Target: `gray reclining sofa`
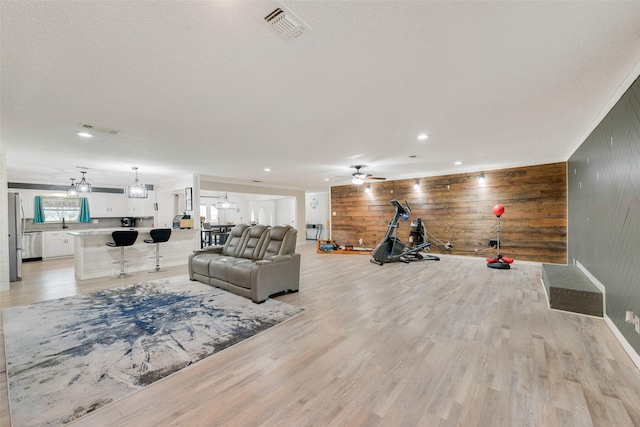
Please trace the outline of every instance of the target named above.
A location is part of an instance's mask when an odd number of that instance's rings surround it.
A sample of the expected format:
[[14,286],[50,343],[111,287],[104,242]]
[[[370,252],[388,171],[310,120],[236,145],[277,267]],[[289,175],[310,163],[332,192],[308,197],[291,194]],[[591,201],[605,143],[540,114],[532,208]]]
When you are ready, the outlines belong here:
[[211,246],[195,251],[189,256],[188,267],[190,280],[196,280],[234,293],[251,299],[256,303],[264,302],[269,296],[284,292],[296,292],[299,288],[300,264],[300,254],[295,253],[297,230],[290,226],[274,226],[239,224],[233,227],[224,246]]

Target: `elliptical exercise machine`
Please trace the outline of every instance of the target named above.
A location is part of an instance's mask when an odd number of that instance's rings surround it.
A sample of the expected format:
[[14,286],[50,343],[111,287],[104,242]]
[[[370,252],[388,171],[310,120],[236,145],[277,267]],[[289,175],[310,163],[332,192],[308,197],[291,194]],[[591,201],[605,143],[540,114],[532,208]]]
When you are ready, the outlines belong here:
[[397,200],[392,200],[391,203],[395,208],[395,215],[389,224],[388,229],[383,239],[374,249],[372,253],[373,259],[369,260],[374,264],[382,265],[386,262],[391,262],[400,261],[406,263],[418,260],[430,260],[439,261],[439,257],[432,255],[424,255],[419,252],[423,250],[428,250],[430,243],[424,241],[414,246],[407,245],[397,238],[398,224],[400,218],[407,220],[412,212],[407,201],[404,206]]
[[500,254],[500,219],[505,210],[503,206],[498,204],[493,207],[493,212],[497,217],[497,256],[494,258],[486,258],[488,268],[503,269],[510,269],[510,264],[514,262],[514,260],[510,258],[504,257]]

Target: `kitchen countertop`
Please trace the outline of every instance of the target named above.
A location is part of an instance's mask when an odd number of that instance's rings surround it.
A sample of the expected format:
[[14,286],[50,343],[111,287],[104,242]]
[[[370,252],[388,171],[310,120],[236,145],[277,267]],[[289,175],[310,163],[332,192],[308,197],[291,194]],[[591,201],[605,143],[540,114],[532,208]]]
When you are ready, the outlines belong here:
[[[121,231],[134,230],[140,233],[147,233],[154,228],[135,228],[119,227],[117,228],[100,229],[84,230],[79,230],[67,231],[67,235],[68,234],[75,236],[86,236],[107,235],[111,235],[112,232],[117,231]],[[172,233],[179,231],[192,231],[192,229],[172,229]]]

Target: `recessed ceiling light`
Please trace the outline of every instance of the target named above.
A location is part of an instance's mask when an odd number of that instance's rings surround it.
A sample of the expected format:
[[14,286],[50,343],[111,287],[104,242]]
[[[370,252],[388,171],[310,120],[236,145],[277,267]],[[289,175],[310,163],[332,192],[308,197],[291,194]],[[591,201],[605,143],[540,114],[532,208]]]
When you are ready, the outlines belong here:
[[418,135],[418,140],[426,140],[428,137],[428,135],[423,133],[423,134]]
[[455,160],[454,165],[460,165],[463,163],[460,161],[456,161]]
[[77,135],[83,137],[88,138],[93,137],[93,135],[89,133],[85,132],[77,132]]
[[330,179],[329,178],[325,178],[324,181],[330,181]]
[[269,168],[264,168],[265,173],[266,172],[270,172],[272,170]]

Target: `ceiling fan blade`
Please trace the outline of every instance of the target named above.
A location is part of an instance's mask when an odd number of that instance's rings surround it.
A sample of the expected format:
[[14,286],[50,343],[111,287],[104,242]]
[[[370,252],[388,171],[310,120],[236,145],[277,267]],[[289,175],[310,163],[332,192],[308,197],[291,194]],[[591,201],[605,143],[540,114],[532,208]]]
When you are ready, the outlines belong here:
[[381,181],[382,180],[386,180],[386,177],[380,177],[370,176],[366,178],[368,179],[366,180],[377,180]]

